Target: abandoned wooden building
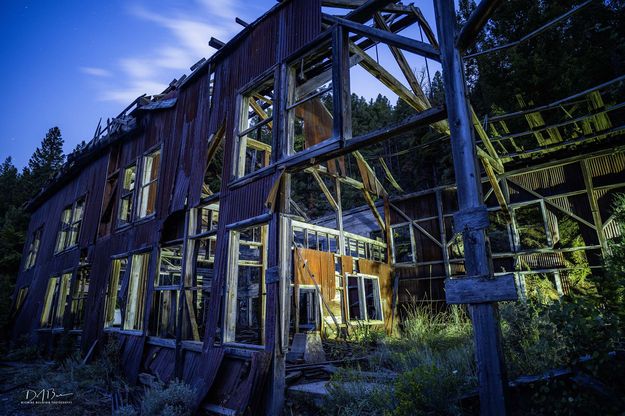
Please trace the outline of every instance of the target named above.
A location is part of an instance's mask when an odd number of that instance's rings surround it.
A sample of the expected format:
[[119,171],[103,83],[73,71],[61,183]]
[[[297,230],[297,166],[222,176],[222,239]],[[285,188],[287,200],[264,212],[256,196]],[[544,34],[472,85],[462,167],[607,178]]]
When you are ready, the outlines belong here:
[[[441,309],[446,304],[445,279],[467,275],[459,216],[458,189],[453,178],[434,171],[432,179],[418,184],[398,169],[413,160],[428,147],[439,146],[449,157],[450,127],[447,122],[449,108],[431,106],[411,68],[441,60],[437,38],[417,7],[389,1],[283,0],[227,42],[211,41],[216,54],[193,65],[190,74],[172,82],[161,94],[140,97],[102,127],[85,149],[73,155],[58,176],[30,202],[31,222],[15,293],[13,337],[25,336],[49,350],[64,336],[74,336],[84,352],[100,349],[108,337],[120,342],[122,367],[131,383],[143,372],[166,381],[178,377],[197,387],[199,403],[217,413],[254,411],[274,414],[283,401],[285,367],[302,359],[292,347],[303,338],[327,339],[345,336],[357,326],[370,325],[391,333],[401,324],[401,305],[415,299]],[[614,193],[625,190],[625,149],[623,145],[623,104],[610,94],[613,86],[625,79],[621,77],[540,108],[519,98],[518,111],[484,118],[471,111],[478,157],[482,167],[481,191],[491,225],[483,225],[490,240],[493,276],[513,279],[520,298],[524,297],[526,275],[547,275],[560,295],[572,289],[569,274],[581,266],[567,255],[578,252],[591,270],[600,270],[607,239],[619,229],[612,224],[611,201]],[[365,83],[378,86],[407,105],[408,115],[395,123],[368,130],[353,123],[350,98]],[[574,242],[561,236],[563,223],[580,234]]]

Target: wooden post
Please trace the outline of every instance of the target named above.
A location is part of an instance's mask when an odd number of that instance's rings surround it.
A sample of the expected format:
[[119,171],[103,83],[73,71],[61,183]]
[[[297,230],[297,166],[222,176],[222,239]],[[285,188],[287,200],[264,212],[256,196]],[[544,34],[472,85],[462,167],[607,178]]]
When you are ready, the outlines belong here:
[[592,176],[589,168],[587,159],[580,161],[580,164],[588,198],[589,203],[591,210],[598,240],[601,247],[602,257],[606,255],[608,251],[608,246],[604,231],[602,218],[594,191],[594,187],[592,181]]
[[[192,265],[190,260],[188,243],[189,245],[189,232],[191,209],[185,209],[185,216],[183,238],[182,257],[181,272],[179,288],[177,296],[176,336],[175,351],[175,364],[174,366],[176,377],[182,379],[184,367],[182,349],[182,333],[183,315],[184,311],[183,302],[186,302],[184,291],[185,280],[192,269]],[[157,269],[154,275],[159,272]],[[195,225],[195,221],[193,221],[192,225]]]
[[[492,266],[487,246],[487,239],[484,231],[488,224],[488,218],[486,208],[483,203],[474,139],[472,133],[473,128],[469,114],[465,87],[464,70],[459,50],[455,47],[456,23],[454,0],[434,0],[438,34],[441,50],[441,58],[453,157],[457,187],[459,211],[454,219],[455,225],[463,234],[465,253],[465,266],[469,276],[492,276]],[[473,323],[479,386],[481,415],[506,415],[504,394],[505,378],[501,345],[501,331],[499,323],[497,303],[469,304],[469,309]]]

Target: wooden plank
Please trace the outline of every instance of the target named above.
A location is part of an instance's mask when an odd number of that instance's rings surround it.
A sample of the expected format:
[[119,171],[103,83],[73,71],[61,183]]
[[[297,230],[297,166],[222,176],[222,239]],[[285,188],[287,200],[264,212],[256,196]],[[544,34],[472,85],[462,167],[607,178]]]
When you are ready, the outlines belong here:
[[596,234],[601,247],[602,253],[604,256],[609,253],[609,249],[605,235],[599,207],[595,193],[592,178],[592,174],[588,165],[588,160],[586,159],[580,162],[583,177],[587,195],[595,227]]
[[515,283],[514,274],[512,273],[493,278],[481,277],[473,277],[451,278],[445,280],[445,288],[446,302],[449,304],[473,304],[506,301],[516,301],[518,297]]
[[490,163],[487,159],[481,159],[486,173],[490,183],[492,187],[492,189],[508,223],[511,221],[510,212],[508,208],[507,202],[500,187],[499,182],[492,167]]

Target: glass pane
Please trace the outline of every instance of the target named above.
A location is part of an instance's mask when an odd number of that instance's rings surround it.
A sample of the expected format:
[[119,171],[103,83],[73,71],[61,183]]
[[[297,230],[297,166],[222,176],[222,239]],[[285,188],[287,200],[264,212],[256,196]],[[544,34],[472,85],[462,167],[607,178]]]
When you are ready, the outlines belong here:
[[151,183],[141,188],[141,192],[139,204],[139,217],[142,218],[149,215],[153,214],[155,211],[156,197],[158,182],[151,182]]
[[142,185],[146,184],[157,179],[160,165],[160,150],[158,150],[145,156],[144,157],[143,170],[142,181]]
[[124,170],[123,183],[123,190],[127,191],[131,191],[134,190],[135,186],[136,172],[136,165],[132,165]]

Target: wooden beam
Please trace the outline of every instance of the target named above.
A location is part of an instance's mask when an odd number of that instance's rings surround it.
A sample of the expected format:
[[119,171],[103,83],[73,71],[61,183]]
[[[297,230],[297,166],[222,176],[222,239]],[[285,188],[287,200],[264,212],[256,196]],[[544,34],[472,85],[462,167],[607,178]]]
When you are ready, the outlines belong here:
[[439,241],[420,225],[418,224],[416,220],[411,218],[406,214],[398,207],[392,203],[389,202],[390,207],[394,209],[398,214],[412,225],[416,229],[425,235],[438,246],[442,247],[441,241]]
[[388,88],[396,94],[409,105],[418,111],[422,111],[431,107],[429,103],[418,97],[398,80],[393,75],[380,65],[364,51],[354,44],[350,42],[350,50],[361,58],[359,65]]
[[490,17],[501,3],[501,0],[482,0],[473,11],[460,31],[457,38],[456,45],[460,52],[463,52],[474,44],[476,39],[488,21]]
[[505,301],[516,301],[518,297],[513,273],[504,275],[493,278],[487,277],[473,277],[451,278],[445,280],[445,295],[447,304],[466,304],[468,300],[470,303],[475,304]]
[[[363,5],[366,0],[322,0],[321,5],[327,7],[339,8],[350,9],[355,9]],[[408,13],[411,11],[409,7],[402,4],[394,4],[392,1],[378,10],[391,13]]]
[[434,48],[439,49],[439,45],[435,35],[431,28],[429,24],[423,15],[420,9],[416,7],[412,4],[410,4],[410,8],[412,12],[416,18],[421,28],[425,34],[428,41]]
[[[412,90],[414,94],[421,99],[427,108],[431,107],[430,103],[415,76],[401,49],[394,46],[389,46],[390,50]],[[391,32],[389,26],[379,12],[374,15],[374,20],[379,27],[387,32]]]
[[346,28],[350,31],[383,43],[397,47],[416,54],[422,56],[438,61],[440,61],[440,56],[438,50],[429,44],[412,39],[407,37],[388,32],[348,20],[324,14],[323,18]]
[[398,0],[368,0],[364,2],[354,10],[346,15],[346,19],[356,22],[363,23],[370,19],[375,12],[383,8],[392,3],[394,3]]
[[506,199],[500,187],[499,182],[491,165],[489,161],[482,158],[481,160],[487,176],[492,187],[494,193],[503,213],[504,213],[507,222],[510,223],[511,222],[511,218]]
[[609,249],[604,231],[603,223],[594,189],[592,178],[592,174],[588,165],[588,161],[583,159],[580,163],[581,168],[587,195],[592,214],[594,224],[598,240],[604,257],[609,253]]
[[386,233],[386,225],[379,212],[378,212],[370,193],[369,193],[365,187],[362,190],[364,198],[379,226],[383,233]]
[[336,92],[333,95],[333,108],[335,109],[333,117],[333,136],[338,138],[343,141],[351,138],[351,99],[350,86],[347,80],[349,80],[349,58],[348,35],[341,26],[337,26],[333,32],[332,43],[332,57],[333,61],[332,70],[332,82]]
[[[472,132],[473,128],[469,114],[463,65],[459,50],[455,47],[456,29],[456,17],[454,0],[435,0],[434,4],[438,35],[441,51],[441,64],[452,139],[451,144],[457,188],[457,193],[459,212],[454,216],[455,225],[462,229],[465,254],[465,267],[469,276],[493,276],[485,232],[488,222],[482,217],[488,213],[483,203],[478,165],[475,155],[475,142]],[[501,328],[499,322],[497,303],[471,303],[469,307],[473,325],[479,387],[480,411],[482,415],[506,415],[505,391],[506,385],[501,339]],[[473,212],[481,213],[474,226],[463,226],[458,220],[468,217]],[[473,300],[467,296],[468,301]]]
[[310,172],[314,178],[317,182],[323,193],[335,212],[338,211],[338,205],[332,194],[320,176],[315,170],[311,170]]
[[225,43],[213,37],[211,37],[209,41],[209,46],[210,46],[218,50],[225,46]]
[[248,27],[249,25],[250,24],[246,22],[238,17],[236,17],[234,21],[244,27]]
[[540,199],[545,201],[546,204],[555,209],[562,212],[576,220],[593,229],[595,229],[595,225],[580,217],[574,213],[560,207],[549,200],[549,199],[530,189],[528,189],[513,179],[511,176],[507,178],[508,181],[522,190],[529,193],[534,196]]

